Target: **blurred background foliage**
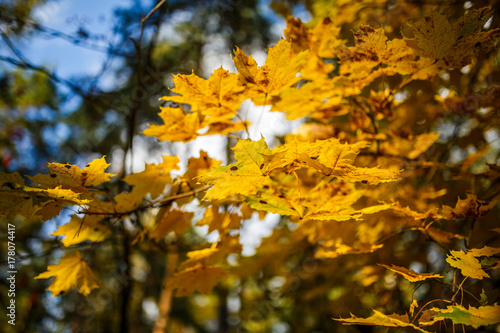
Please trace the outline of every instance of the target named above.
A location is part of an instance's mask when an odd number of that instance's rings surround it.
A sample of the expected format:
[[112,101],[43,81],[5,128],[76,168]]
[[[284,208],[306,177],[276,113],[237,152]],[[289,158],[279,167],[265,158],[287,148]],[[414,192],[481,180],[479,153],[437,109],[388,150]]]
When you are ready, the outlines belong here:
[[[0,2],[0,171],[34,175],[45,170],[47,162],[85,163],[97,156],[107,155],[117,173],[130,172],[133,164],[125,159],[133,140],[148,122],[158,122],[159,97],[168,94],[167,86],[171,83],[171,73],[203,73],[203,54],[209,50],[229,54],[233,45],[265,49],[272,37],[269,19],[259,11],[259,1],[167,1],[145,22],[142,40],[139,42],[141,18],[154,8],[156,1],[130,1],[116,8],[113,15],[114,26],[111,32],[94,31],[87,27],[85,20],[66,18],[69,26],[63,31],[58,31],[37,21],[36,11],[46,11],[65,2],[9,0]],[[156,303],[160,286],[164,260],[164,249],[156,249],[148,260],[139,253],[130,257],[139,272],[139,280],[132,279],[131,263],[121,242],[131,242],[120,234],[104,246],[102,254],[94,258],[100,272],[109,272],[108,281],[103,281],[107,293],[101,295],[104,299],[86,300],[78,295],[71,295],[65,299],[53,298],[44,292],[42,284],[33,279],[34,272],[46,265],[48,258],[61,255],[56,241],[42,224],[18,225],[16,237],[17,252],[23,260],[18,279],[17,307],[18,319],[14,331],[25,332],[101,332],[126,331],[143,332],[154,323],[142,309],[148,300]],[[28,45],[38,39],[58,39],[72,44],[74,48],[89,48],[103,53],[104,61],[97,75],[86,74],[63,78],[58,72],[57,65],[51,67],[32,61],[29,45],[23,53],[21,45]],[[205,311],[193,311],[189,300],[185,300],[176,308],[173,315],[206,331]],[[168,145],[158,148],[158,142],[140,135],[139,147],[153,156],[160,149],[169,151]],[[55,224],[66,223],[66,215],[50,221]],[[158,278],[143,278],[146,271],[155,272]],[[112,77],[112,83],[105,87],[102,83],[104,77]],[[6,296],[6,280],[2,278],[1,293]],[[124,185],[118,184],[109,191],[117,193]],[[2,329],[9,326],[4,317],[0,320]],[[134,284],[138,286],[132,296],[124,296],[131,291]],[[124,315],[130,320],[128,325],[121,324]],[[2,307],[7,299],[2,296]]]
[[[157,2],[135,0],[115,9],[112,36],[103,44],[102,32],[90,31],[83,23],[66,31],[56,31],[38,22],[33,12],[53,1],[8,0],[0,3],[0,171],[34,175],[44,171],[46,162],[84,164],[93,158],[107,155],[114,172],[123,175],[134,169],[134,158],[144,152],[148,155],[178,154],[179,147],[139,135],[148,123],[158,123],[159,96],[168,95],[173,73],[196,74],[206,77],[211,73],[206,55],[229,54],[235,45],[254,54],[278,42],[281,32],[272,27],[284,27],[287,15],[299,15],[313,24],[327,15],[342,28],[340,37],[354,45],[353,33],[362,24],[384,28],[388,38],[400,38],[409,20],[421,17],[424,11],[436,6],[453,22],[471,7],[493,6],[495,13],[500,13],[500,1],[423,1],[371,0],[266,1],[248,0],[168,1],[146,21],[141,39],[141,19]],[[381,328],[343,326],[331,320],[332,315],[347,317],[354,311],[358,317],[368,316],[377,304],[385,314],[408,308],[415,287],[373,263],[385,261],[408,267],[407,256],[411,255],[413,267],[440,271],[445,262],[435,259],[446,252],[417,231],[388,240],[385,248],[367,256],[345,256],[320,261],[314,258],[314,249],[305,236],[289,239],[289,231],[297,226],[282,218],[270,237],[263,240],[254,257],[239,257],[241,270],[218,286],[213,293],[175,299],[169,324],[171,332],[382,332]],[[101,289],[86,298],[76,293],[54,298],[46,291],[44,281],[32,279],[62,253],[57,239],[49,235],[54,225],[64,223],[68,217],[64,214],[47,224],[26,223],[17,227],[16,240],[18,260],[17,325],[13,331],[24,332],[145,332],[153,329],[168,248],[165,244],[145,243],[135,246],[126,230],[127,220],[115,229],[116,233],[100,245],[100,251],[90,252],[93,271],[103,279]],[[413,187],[431,182],[436,189],[452,184],[455,192],[447,192],[443,202],[453,207],[459,194],[472,190],[483,200],[492,199],[498,192],[500,141],[498,109],[500,96],[499,52],[480,56],[465,69],[446,71],[431,81],[414,81],[401,92],[404,98],[398,135],[404,137],[404,128],[411,128],[413,134],[431,128],[441,133],[440,143],[426,155],[428,160],[450,163],[450,168],[444,171],[425,167]],[[50,36],[72,43],[75,48],[94,48],[106,55],[99,74],[61,77],[55,69],[30,61],[30,53],[21,51],[19,45]],[[493,236],[482,231],[499,224],[497,207],[493,213],[477,221],[464,220],[451,227],[458,233],[473,229],[477,231],[468,247],[475,247],[489,242]],[[424,284],[414,292],[424,301],[443,297],[443,286]],[[484,176],[456,178],[453,167],[459,168],[467,157],[479,153],[466,171]],[[499,281],[494,279],[487,286],[490,303],[498,299]],[[483,102],[496,110],[486,121],[478,110]],[[337,133],[347,124],[331,121],[324,133]],[[367,97],[372,89],[378,90],[386,84],[382,79],[375,81],[361,93]],[[187,234],[189,244],[203,243],[203,238],[194,231]],[[7,283],[2,275],[0,291],[4,308]],[[107,189],[116,194],[125,186],[117,181]],[[409,188],[408,204],[420,199]],[[499,27],[500,17],[495,15],[489,26]],[[331,229],[332,234],[342,229],[343,222]],[[7,327],[5,316],[0,319],[1,328]],[[471,285],[469,290],[475,294],[482,293]],[[418,110],[418,104],[426,104],[426,110]],[[103,84],[110,76],[113,84]]]

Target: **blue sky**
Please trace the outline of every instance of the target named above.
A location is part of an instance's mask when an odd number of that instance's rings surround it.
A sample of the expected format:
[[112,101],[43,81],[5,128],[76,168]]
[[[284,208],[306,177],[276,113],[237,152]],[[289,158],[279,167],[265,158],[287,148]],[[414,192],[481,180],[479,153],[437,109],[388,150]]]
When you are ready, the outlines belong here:
[[[104,1],[94,0],[81,1],[73,0],[61,0],[59,1],[50,1],[36,10],[34,14],[37,19],[44,27],[73,35],[77,32],[80,26],[84,26],[92,34],[103,34],[103,39],[98,44],[105,48],[109,42],[113,42],[112,30],[114,23],[114,8],[130,5],[131,1],[108,0]],[[98,73],[105,58],[106,53],[79,46],[60,38],[51,38],[47,36],[43,38],[34,38],[22,43],[22,51],[29,60],[38,65],[42,65],[53,69],[58,76],[65,78],[85,74],[90,75]]]
[[[113,11],[119,7],[128,7],[133,4],[133,0],[51,0],[36,9],[35,14],[36,19],[45,27],[73,35],[77,32],[80,26],[84,26],[90,33],[103,35],[103,39],[99,44],[104,50],[109,42],[113,43],[112,27],[116,24]],[[23,52],[28,59],[38,65],[43,65],[55,70],[56,74],[64,78],[74,75],[90,75],[98,73],[105,58],[106,54],[89,48],[80,47],[68,41],[58,38],[31,38],[21,43]],[[275,22],[272,29],[278,41],[286,23],[269,8],[269,0],[264,0],[260,6],[263,14]],[[227,59],[218,59],[224,65],[231,60],[229,56],[233,46],[228,46]],[[297,14],[306,20],[311,17],[303,8]],[[151,7],[156,0],[152,1],[141,1],[146,8]],[[213,64],[207,68],[208,73],[222,64]],[[112,82],[101,82],[106,87]]]

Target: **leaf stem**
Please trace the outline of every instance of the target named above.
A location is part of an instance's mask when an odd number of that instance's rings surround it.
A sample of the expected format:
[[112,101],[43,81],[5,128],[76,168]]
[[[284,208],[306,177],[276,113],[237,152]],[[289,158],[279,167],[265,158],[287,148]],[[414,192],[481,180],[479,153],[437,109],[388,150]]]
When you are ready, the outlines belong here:
[[436,299],[432,300],[423,305],[414,317],[411,322],[412,325],[413,323],[423,309],[428,305],[433,302],[440,301],[449,303],[453,303],[452,302],[447,300],[441,299]]
[[[462,286],[467,279],[468,277],[466,276],[463,280],[458,287],[457,291],[455,293],[451,299],[451,302],[454,302],[455,298],[460,290],[462,290]],[[463,291],[462,293],[462,301],[463,299]]]

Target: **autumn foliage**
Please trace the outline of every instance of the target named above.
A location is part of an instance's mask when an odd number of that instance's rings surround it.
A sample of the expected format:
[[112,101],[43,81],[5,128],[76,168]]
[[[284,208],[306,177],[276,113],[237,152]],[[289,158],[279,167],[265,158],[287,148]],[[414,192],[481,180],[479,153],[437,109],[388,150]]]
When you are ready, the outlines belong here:
[[[159,124],[149,124],[142,134],[171,142],[187,143],[201,136],[222,135],[234,141],[231,160],[226,166],[200,150],[198,157],[181,160],[176,156],[163,156],[163,163],[145,165],[144,171],[114,178],[104,157],[91,161],[83,168],[70,164],[48,163],[48,173],[28,177],[29,183],[18,173],[0,174],[0,208],[2,220],[37,223],[49,220],[69,208],[75,210],[69,221],[52,234],[61,240],[65,255],[34,278],[51,280],[48,288],[54,297],[77,291],[87,297],[106,277],[93,273],[93,263],[84,259],[126,221],[133,251],[165,251],[165,271],[153,277],[163,281],[157,300],[175,306],[177,298],[213,292],[214,288],[240,294],[239,325],[248,332],[266,332],[277,322],[289,322],[295,333],[335,327],[340,332],[347,325],[388,326],[423,332],[484,329],[493,331],[500,318],[498,280],[500,264],[499,183],[499,86],[488,81],[497,66],[500,29],[484,28],[494,13],[490,7],[467,10],[460,18],[448,19],[446,13],[428,7],[422,15],[409,5],[405,7],[410,20],[398,31],[361,23],[349,33],[342,30],[341,12],[323,9],[318,1],[310,24],[289,16],[282,40],[267,49],[267,58],[262,66],[236,45],[232,56],[237,74],[220,67],[207,80],[195,74],[175,74],[170,95],[163,97]],[[249,122],[241,113],[242,102],[250,100],[257,110],[285,113],[287,120],[302,120],[301,128],[271,144],[262,137],[250,139]],[[247,219],[264,219],[269,213],[281,217],[272,234],[263,240],[253,256],[240,256],[239,230]],[[195,224],[216,232],[217,240],[208,244],[192,236]],[[123,183],[121,192],[110,193],[108,184]],[[274,304],[255,315],[256,304]],[[158,316],[169,319],[169,305]]]

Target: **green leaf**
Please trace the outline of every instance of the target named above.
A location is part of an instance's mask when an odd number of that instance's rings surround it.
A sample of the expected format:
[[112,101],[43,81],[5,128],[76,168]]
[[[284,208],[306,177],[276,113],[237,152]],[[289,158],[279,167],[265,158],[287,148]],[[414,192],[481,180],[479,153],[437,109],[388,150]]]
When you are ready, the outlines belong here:
[[491,306],[482,306],[478,308],[470,307],[467,309],[460,305],[453,306],[449,306],[445,309],[433,309],[433,310],[441,312],[434,316],[436,317],[441,318],[451,319],[454,324],[463,324],[472,326],[476,328],[483,326],[499,323],[500,321],[500,305],[496,304]]

